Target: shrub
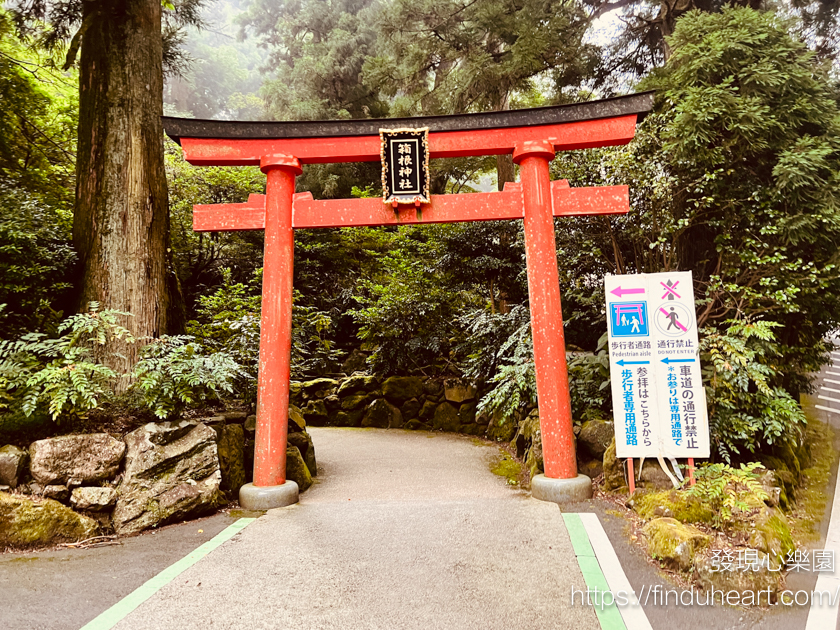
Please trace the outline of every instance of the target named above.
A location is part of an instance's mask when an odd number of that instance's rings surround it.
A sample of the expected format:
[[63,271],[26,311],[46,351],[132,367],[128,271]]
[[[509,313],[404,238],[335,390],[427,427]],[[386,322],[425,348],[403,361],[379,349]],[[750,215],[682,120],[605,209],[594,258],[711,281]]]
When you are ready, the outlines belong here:
[[247,375],[230,355],[223,352],[205,354],[191,336],[165,336],[153,340],[140,351],[140,359],[132,372],[136,380],[134,387],[147,407],[158,417],[163,419],[171,417],[188,405],[218,397],[221,392],[232,393],[235,379]]
[[799,404],[782,386],[784,376],[779,367],[781,354],[772,330],[782,324],[763,321],[732,321],[722,331],[706,329],[700,343],[712,442],[721,458],[728,463],[734,455],[740,455],[744,450],[752,453],[781,442],[797,444],[807,420]]
[[713,510],[713,524],[717,529],[732,521],[733,515],[748,512],[757,507],[757,503],[765,500],[769,497],[762,487],[756,469],[763,468],[760,463],[741,464],[737,469],[721,463],[704,465],[695,470],[696,483],[688,489],[687,493],[691,496],[699,498],[703,504]]
[[118,323],[118,318],[127,314],[110,310],[99,312],[97,303],[92,303],[90,312],[68,317],[58,327],[58,332],[63,334],[57,338],[48,338],[44,333],[28,333],[16,341],[0,341],[0,389],[3,393],[0,408],[13,409],[17,407],[28,417],[40,406],[44,405],[55,422],[66,416],[80,416],[110,399],[118,374],[104,364],[109,342],[116,339],[133,341],[129,331]]

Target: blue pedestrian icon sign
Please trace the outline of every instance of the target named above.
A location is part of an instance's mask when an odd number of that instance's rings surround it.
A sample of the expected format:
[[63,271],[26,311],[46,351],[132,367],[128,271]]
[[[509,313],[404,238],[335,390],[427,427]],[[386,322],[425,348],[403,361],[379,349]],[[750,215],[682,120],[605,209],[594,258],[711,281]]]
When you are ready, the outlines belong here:
[[612,337],[645,337],[649,335],[649,323],[646,302],[620,302],[620,303],[609,303],[609,322]]

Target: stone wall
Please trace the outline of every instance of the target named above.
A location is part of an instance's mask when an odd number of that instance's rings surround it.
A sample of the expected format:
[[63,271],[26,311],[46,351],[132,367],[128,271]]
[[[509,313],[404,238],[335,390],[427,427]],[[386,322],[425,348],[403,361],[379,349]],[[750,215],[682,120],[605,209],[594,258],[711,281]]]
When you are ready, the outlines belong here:
[[299,414],[307,425],[320,426],[401,428],[412,430],[439,430],[481,436],[488,435],[489,416],[476,413],[478,392],[474,384],[455,378],[445,379],[413,377],[392,377],[382,380],[374,376],[356,374],[339,380],[324,378],[291,383],[292,416]]
[[[26,450],[9,444],[0,448],[0,547],[28,547],[76,541],[103,533],[132,534],[146,529],[203,515],[237,498],[239,489],[252,475],[254,418],[243,411],[231,410],[213,416],[144,424],[123,436],[115,437],[106,433],[67,435],[35,441]],[[310,487],[317,470],[314,445],[304,426],[290,420],[287,454],[289,478],[297,482],[302,492]]]

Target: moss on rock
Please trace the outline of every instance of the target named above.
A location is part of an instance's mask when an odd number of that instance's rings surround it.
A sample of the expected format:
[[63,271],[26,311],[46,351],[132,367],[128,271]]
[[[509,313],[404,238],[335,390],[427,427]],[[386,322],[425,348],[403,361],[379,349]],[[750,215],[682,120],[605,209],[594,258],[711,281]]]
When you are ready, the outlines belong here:
[[652,519],[666,514],[684,523],[712,523],[715,515],[714,511],[706,505],[698,498],[676,490],[662,491],[638,493],[634,496],[634,510],[645,519]]
[[518,485],[522,472],[522,464],[506,453],[500,452],[498,458],[493,461],[490,467],[490,471],[497,476],[506,477],[508,485]]
[[625,477],[623,463],[616,456],[616,448],[614,436],[604,453],[603,462],[604,484],[605,490],[617,490],[621,488],[626,487],[627,483]]
[[517,426],[512,417],[506,416],[498,410],[491,418],[487,428],[487,438],[495,441],[510,442],[516,434]]
[[382,394],[391,402],[397,404],[401,404],[412,398],[418,398],[422,396],[423,392],[423,379],[419,377],[398,377],[394,376],[385,380],[382,385]]
[[795,550],[795,546],[787,519],[781,511],[777,508],[764,507],[759,514],[748,523],[744,523],[740,526],[750,532],[749,539],[749,546],[768,554],[776,563],[783,563],[788,553]]
[[452,405],[447,402],[441,402],[436,409],[433,418],[433,428],[436,430],[442,430],[448,432],[458,432],[460,423],[458,413]]
[[94,520],[76,512],[51,499],[33,499],[0,492],[0,546],[23,548],[81,541],[99,534],[98,525]]
[[646,524],[642,530],[646,537],[648,553],[654,558],[672,567],[685,571],[692,567],[695,553],[710,544],[711,538],[693,526],[684,524],[673,518],[656,518]]
[[311,474],[298,448],[294,446],[288,446],[286,453],[286,477],[291,480],[297,483],[300,492],[302,493],[309,489],[313,483]]

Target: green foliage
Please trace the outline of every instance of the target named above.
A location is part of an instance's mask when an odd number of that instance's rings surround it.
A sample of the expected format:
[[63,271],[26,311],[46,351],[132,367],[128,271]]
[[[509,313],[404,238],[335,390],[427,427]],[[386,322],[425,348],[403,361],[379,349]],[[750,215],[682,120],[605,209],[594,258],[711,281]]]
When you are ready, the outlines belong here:
[[452,354],[459,341],[457,328],[459,309],[470,304],[469,297],[453,290],[442,274],[436,272],[434,243],[426,240],[427,232],[416,228],[399,228],[392,243],[392,250],[382,255],[378,260],[382,270],[372,280],[362,279],[359,283],[363,293],[355,298],[361,306],[352,312],[359,326],[359,339],[378,344],[368,362],[375,370],[386,373],[436,372],[457,371]]
[[4,11],[0,9],[0,109],[0,304],[6,304],[0,311],[0,327],[5,338],[41,328],[53,329],[59,315],[56,311],[66,308],[70,277],[75,255],[69,244],[74,187],[74,165],[78,99],[75,73],[58,73],[52,56],[27,46],[15,34]]
[[194,308],[199,295],[206,293],[208,289],[223,284],[222,269],[230,269],[234,279],[246,283],[262,265],[263,249],[263,236],[261,231],[203,233],[192,230],[193,204],[243,203],[247,201],[250,194],[265,193],[265,176],[255,167],[193,167],[183,160],[180,149],[174,142],[167,140],[165,157],[170,203],[171,237],[173,258],[189,312]]
[[134,385],[145,405],[158,417],[164,419],[173,417],[186,406],[212,399],[218,399],[221,393],[232,393],[235,380],[244,376],[240,366],[231,356],[223,352],[205,354],[190,336],[166,336],[153,340],[139,351],[140,358],[133,371],[136,380]]
[[788,366],[784,386],[791,394],[807,389],[810,376],[824,359],[823,337],[839,324],[840,298],[837,243],[840,239],[840,111],[825,68],[804,44],[790,36],[786,24],[773,15],[746,9],[725,9],[719,14],[691,13],[680,21],[671,42],[674,52],[666,67],[649,78],[644,85],[658,89],[659,107],[666,118],[658,132],[661,156],[674,176],[672,215],[682,226],[673,254],[679,268],[693,270],[703,290],[705,304],[699,314],[700,324],[747,316],[780,323],[779,338],[783,363]]
[[164,102],[178,110],[198,118],[257,120],[263,118],[263,101],[257,95],[262,78],[257,66],[263,61],[263,56],[253,42],[236,39],[236,26],[232,23],[239,10],[239,0],[217,0],[203,7],[201,18],[206,24],[205,28],[191,29],[182,46],[184,54],[188,56],[191,62],[178,77],[173,77],[164,85]]
[[58,332],[63,334],[57,338],[48,338],[44,333],[28,333],[16,341],[0,341],[0,395],[6,408],[19,406],[27,417],[43,404],[56,422],[65,417],[75,417],[99,406],[111,398],[113,381],[120,376],[103,363],[109,342],[118,339],[133,341],[128,330],[118,323],[119,318],[127,314],[112,310],[96,311],[98,305],[92,303],[90,312],[71,316],[59,325]]
[[[493,361],[489,365],[495,368],[489,380],[489,385],[493,388],[479,401],[478,410],[493,415],[504,417],[512,417],[525,406],[537,403],[536,378],[529,313],[525,307],[516,307],[506,316],[490,318],[504,322],[506,328],[515,327],[494,353],[492,347],[488,348],[493,357],[484,357],[479,353],[471,356],[472,373],[478,376],[478,370],[488,365],[488,360]],[[487,335],[482,328],[482,318],[475,318],[470,327],[471,335],[470,340],[474,343]],[[496,329],[504,328],[497,324]]]
[[3,95],[0,105],[0,178],[20,188],[16,195],[25,199],[31,196],[67,221],[73,203],[76,130],[78,122],[78,99],[77,74],[73,71],[64,73],[56,69],[57,59],[51,54],[31,46],[16,36],[6,12],[0,8],[0,91]]
[[[197,319],[188,323],[187,329],[205,352],[220,353],[232,358],[242,370],[234,379],[235,391],[248,400],[255,400],[259,358],[261,300],[261,269],[254,274],[249,285],[233,282],[231,270],[225,268],[222,272],[223,282],[212,294],[200,297],[197,312]],[[303,376],[333,371],[343,352],[335,348],[331,336],[333,322],[328,314],[313,307],[298,306],[295,302],[293,306],[291,369],[293,377],[299,378]],[[301,299],[297,291],[294,299]]]
[[384,104],[360,78],[363,63],[372,50],[376,37],[374,18],[380,6],[371,0],[342,0],[326,3],[319,0],[304,0],[297,2],[276,2],[272,0],[253,0],[238,20],[244,32],[253,32],[270,52],[270,67],[275,75],[264,84],[262,91],[270,118],[282,120],[295,119],[299,120],[380,117],[387,113]]
[[72,284],[68,281],[77,256],[68,241],[69,228],[64,220],[40,201],[0,178],[0,297],[0,303],[5,306],[0,312],[0,327],[7,338],[29,330],[53,329],[59,314],[56,310],[66,306]]
[[573,419],[580,423],[593,419],[600,419],[611,416],[612,406],[610,383],[609,357],[607,349],[608,336],[605,332],[599,340],[595,353],[577,353],[568,358],[568,375]]
[[582,4],[574,2],[557,3],[528,0],[516,4],[489,1],[463,2],[456,0],[397,0],[382,5],[376,26],[380,34],[375,56],[364,63],[364,80],[394,99],[394,113],[398,115],[432,115],[506,109],[515,94],[534,92],[538,80],[543,91],[553,90],[555,96],[571,85],[576,85],[591,73],[597,61],[597,48],[582,41],[590,19]]
[[695,471],[696,484],[685,490],[689,496],[698,498],[704,506],[711,508],[713,515],[713,525],[720,529],[731,523],[733,516],[749,512],[762,504],[768,497],[759,480],[760,474],[756,470],[763,468],[759,462],[741,464],[739,469],[722,463],[712,464],[698,467]]
[[745,450],[753,453],[780,442],[797,443],[807,420],[798,402],[781,387],[782,377],[780,366],[781,353],[772,330],[781,326],[775,322],[743,322],[731,321],[723,331],[706,330],[701,343],[701,356],[703,364],[703,379],[706,384],[711,436],[720,457],[729,462],[734,455],[740,455]]

